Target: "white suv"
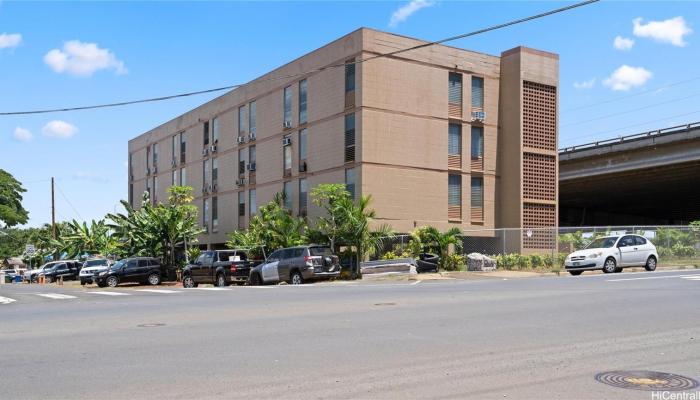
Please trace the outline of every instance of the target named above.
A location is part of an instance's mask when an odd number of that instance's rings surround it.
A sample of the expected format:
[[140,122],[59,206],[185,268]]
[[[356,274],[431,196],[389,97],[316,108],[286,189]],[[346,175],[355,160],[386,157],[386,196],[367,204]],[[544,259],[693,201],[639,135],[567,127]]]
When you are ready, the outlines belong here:
[[94,283],[94,276],[103,271],[107,270],[111,264],[109,260],[105,258],[97,258],[93,259],[89,259],[85,261],[80,271],[79,276],[80,282],[82,286],[88,283]]
[[583,271],[592,270],[602,270],[606,273],[621,272],[624,267],[644,267],[648,271],[655,271],[658,261],[658,254],[655,246],[647,239],[638,235],[625,235],[598,238],[594,240],[584,249],[572,253],[566,257],[565,268],[572,275],[580,275]]

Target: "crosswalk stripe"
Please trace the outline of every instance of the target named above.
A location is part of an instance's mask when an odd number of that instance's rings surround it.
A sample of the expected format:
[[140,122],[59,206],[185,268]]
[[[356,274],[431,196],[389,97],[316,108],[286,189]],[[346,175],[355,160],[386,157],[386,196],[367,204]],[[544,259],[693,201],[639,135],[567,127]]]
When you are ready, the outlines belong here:
[[5,297],[0,296],[0,304],[9,304],[16,301],[17,300]]
[[686,277],[682,277],[682,279],[691,280],[699,280],[700,282],[700,276],[688,276]]
[[131,295],[127,293],[108,291],[89,291],[85,293],[104,295],[111,296],[126,296]]
[[135,291],[142,292],[158,293],[167,294],[176,293],[180,293],[180,291],[171,290],[161,289],[141,289]]
[[197,290],[201,290],[220,291],[224,291],[231,290],[230,288],[216,287],[199,287],[195,288],[188,288],[190,289]]
[[74,299],[78,297],[74,296],[68,295],[63,294],[51,293],[41,293],[35,295],[39,296],[54,299]]

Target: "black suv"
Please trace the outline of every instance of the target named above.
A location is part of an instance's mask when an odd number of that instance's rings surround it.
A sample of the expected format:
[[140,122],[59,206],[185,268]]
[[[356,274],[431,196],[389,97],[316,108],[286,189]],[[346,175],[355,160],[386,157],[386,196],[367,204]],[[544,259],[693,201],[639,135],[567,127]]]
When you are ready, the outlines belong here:
[[162,270],[161,265],[159,260],[155,258],[144,257],[125,258],[111,266],[108,270],[101,272],[93,278],[99,287],[106,287],[104,286],[115,287],[121,283],[130,283],[130,282],[154,285],[159,285],[161,282]]
[[62,260],[64,261],[59,261],[48,264],[42,269],[44,270],[37,275],[40,276],[44,276],[45,282],[50,283],[57,281],[61,278],[64,280],[73,280],[77,279],[80,270],[83,264],[78,261],[72,260]]

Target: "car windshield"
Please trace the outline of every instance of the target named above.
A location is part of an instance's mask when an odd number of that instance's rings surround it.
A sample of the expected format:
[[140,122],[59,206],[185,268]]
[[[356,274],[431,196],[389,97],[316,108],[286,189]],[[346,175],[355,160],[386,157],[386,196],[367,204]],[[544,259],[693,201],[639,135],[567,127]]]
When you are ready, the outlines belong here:
[[119,261],[110,267],[111,270],[118,270],[123,267],[126,263],[126,260],[123,260]]
[[603,237],[605,238],[600,238],[593,240],[587,247],[586,245],[586,249],[605,248],[610,248],[614,246],[618,238],[619,237]]
[[309,250],[311,256],[329,256],[333,255],[331,249],[328,247],[310,247]]
[[103,266],[107,266],[107,260],[105,259],[97,259],[93,260],[89,260],[85,262],[85,267]]

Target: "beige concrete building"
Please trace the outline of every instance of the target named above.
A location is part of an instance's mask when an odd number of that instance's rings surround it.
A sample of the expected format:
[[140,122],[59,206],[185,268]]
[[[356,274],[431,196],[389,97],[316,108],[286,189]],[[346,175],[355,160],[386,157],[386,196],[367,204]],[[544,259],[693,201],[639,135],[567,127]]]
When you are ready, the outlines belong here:
[[[167,201],[166,189],[173,184],[193,186],[202,224],[209,230],[200,239],[201,244],[217,246],[225,242],[227,232],[245,228],[258,206],[270,201],[276,192],[286,192],[291,212],[312,218],[319,212],[309,200],[310,189],[321,183],[346,183],[355,196],[370,195],[380,223],[388,223],[398,232],[406,232],[423,225],[467,230],[484,228],[553,226],[557,224],[557,128],[558,55],[521,47],[494,56],[446,46],[436,45],[376,59],[371,57],[425,43],[424,41],[363,28],[326,45],[129,141],[129,200],[136,207],[144,190],[151,192],[153,201]],[[552,244],[536,234],[519,240],[518,247],[546,248]],[[481,235],[494,236],[485,229]]]

